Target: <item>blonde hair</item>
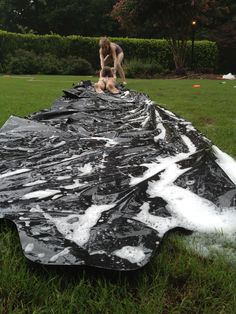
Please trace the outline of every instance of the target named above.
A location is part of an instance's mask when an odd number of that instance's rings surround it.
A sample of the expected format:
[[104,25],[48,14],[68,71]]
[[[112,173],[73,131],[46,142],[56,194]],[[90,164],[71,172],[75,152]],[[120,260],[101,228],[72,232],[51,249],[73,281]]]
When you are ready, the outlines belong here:
[[101,37],[100,42],[99,40],[99,45],[102,50],[102,54],[105,55],[110,54],[110,48],[111,50],[110,46],[111,42],[110,41],[107,37]]
[[105,46],[110,45],[110,40],[106,37],[101,37],[99,43],[99,45],[101,48]]

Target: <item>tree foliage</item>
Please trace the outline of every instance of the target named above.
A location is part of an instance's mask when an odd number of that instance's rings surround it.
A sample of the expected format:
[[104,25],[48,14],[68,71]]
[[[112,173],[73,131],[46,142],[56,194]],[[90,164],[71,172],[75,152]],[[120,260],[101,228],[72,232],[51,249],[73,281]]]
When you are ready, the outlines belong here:
[[103,34],[108,35],[113,35],[117,29],[117,24],[110,16],[110,12],[116,0],[31,0],[0,0],[0,28],[8,31],[19,32],[29,32],[31,31],[39,34],[52,33],[57,33],[63,35],[77,34],[84,35],[99,35]]
[[232,46],[236,47],[236,4],[235,0],[217,0],[214,12],[215,13],[209,16],[209,20],[208,29],[209,37],[217,41],[220,45],[227,46]]
[[189,38],[189,32],[191,29],[191,22],[193,18],[203,21],[208,19],[207,12],[215,5],[215,0],[200,0],[196,1],[192,0],[180,0],[176,1],[172,0],[167,2],[166,0],[151,0],[147,1],[143,0],[118,0],[114,6],[111,14],[119,23],[121,27],[125,29],[127,33],[136,33],[136,35],[143,34],[155,34],[162,35],[166,37],[184,38],[185,37]]
[[148,34],[158,34],[158,37],[162,36],[168,39],[174,58],[176,68],[180,68],[184,66],[186,54],[187,40],[191,38],[192,20],[197,19],[202,21],[207,20],[207,13],[215,3],[215,0],[200,0],[196,1],[182,0],[176,1],[172,0],[167,3],[166,0],[120,0],[114,5],[111,16],[119,22],[121,28],[125,29],[129,34],[133,34],[138,36],[141,34],[147,35]]

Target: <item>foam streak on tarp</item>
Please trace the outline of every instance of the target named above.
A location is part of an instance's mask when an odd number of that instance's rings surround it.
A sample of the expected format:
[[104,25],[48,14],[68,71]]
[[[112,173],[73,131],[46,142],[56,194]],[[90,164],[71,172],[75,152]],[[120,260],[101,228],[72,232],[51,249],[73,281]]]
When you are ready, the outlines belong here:
[[231,234],[236,233],[236,163],[232,158],[215,147],[188,122],[162,107],[153,103],[146,95],[126,90],[115,96],[108,93],[96,94],[92,85],[87,81],[73,88],[64,91],[65,95],[54,102],[52,108],[34,114],[26,118],[10,117],[0,131],[0,217],[12,220],[17,226],[24,254],[29,259],[39,263],[57,265],[87,265],[116,270],[135,270],[147,264],[156,252],[165,233],[177,227],[200,232],[220,232]]

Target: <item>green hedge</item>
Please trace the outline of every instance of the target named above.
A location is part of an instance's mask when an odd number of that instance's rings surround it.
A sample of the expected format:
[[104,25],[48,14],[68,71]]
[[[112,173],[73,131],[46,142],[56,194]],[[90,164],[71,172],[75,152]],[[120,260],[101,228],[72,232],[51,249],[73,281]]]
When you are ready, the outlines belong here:
[[68,56],[65,58],[59,58],[56,56],[49,53],[41,54],[37,54],[33,51],[18,49],[13,52],[12,54],[8,54],[4,66],[4,73],[13,74],[51,74],[74,75],[94,75],[94,70],[89,62],[86,60],[76,56]]
[[[45,35],[23,34],[11,33],[4,31],[0,31],[0,62],[3,66],[8,55],[14,53],[15,50],[22,49],[35,52],[37,55],[49,53],[63,59],[67,56],[76,56],[85,59],[90,62],[95,69],[99,69],[98,43],[100,38],[94,37],[70,36],[65,37],[57,35]],[[166,40],[162,39],[142,39],[120,38],[112,38],[111,40],[121,45],[125,53],[125,60],[137,59],[144,60],[153,60],[160,64],[165,69],[174,69],[173,58]],[[218,50],[216,43],[208,41],[195,41],[195,65],[197,69],[210,68],[214,70],[217,68]],[[187,67],[190,67],[191,59],[191,41],[188,45]]]
[[147,60],[132,59],[129,61],[124,63],[124,70],[127,78],[153,78],[158,77],[158,75],[164,72],[164,68],[160,64],[155,61],[151,60],[149,62],[148,58]]
[[[219,54],[217,44],[214,42],[203,40],[201,41],[196,41],[194,48],[194,61],[195,69],[200,71],[208,70],[206,69],[215,71],[218,70],[218,62]],[[191,48],[191,44],[192,43],[188,42],[188,48],[187,63],[191,65],[191,52],[190,54]]]

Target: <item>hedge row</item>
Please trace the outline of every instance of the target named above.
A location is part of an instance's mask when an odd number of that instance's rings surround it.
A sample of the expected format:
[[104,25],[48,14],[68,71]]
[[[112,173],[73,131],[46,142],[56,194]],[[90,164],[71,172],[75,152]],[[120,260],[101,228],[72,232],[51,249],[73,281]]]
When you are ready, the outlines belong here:
[[[23,34],[11,33],[4,31],[0,31],[0,61],[3,65],[8,55],[14,53],[15,50],[22,49],[34,52],[39,55],[49,53],[58,57],[59,58],[66,58],[66,56],[76,56],[85,59],[90,62],[94,69],[98,69],[99,67],[98,46],[99,38],[95,37],[69,36],[66,37],[58,35],[45,35]],[[125,53],[125,59],[128,60],[136,59],[145,60],[154,60],[158,63],[165,69],[174,69],[173,57],[170,51],[167,41],[163,39],[142,39],[120,38],[112,38],[111,40],[121,45]],[[196,41],[195,43],[194,56],[196,69],[203,69],[208,68],[214,70],[217,68],[218,50],[216,43],[208,41]],[[188,43],[187,67],[190,67],[191,61],[191,42]]]
[[8,56],[2,68],[2,72],[10,74],[38,74],[77,75],[94,75],[94,70],[91,65],[87,60],[80,58],[76,56],[68,56],[65,58],[59,58],[49,53],[41,54],[37,54],[34,52],[21,49],[18,49]]

